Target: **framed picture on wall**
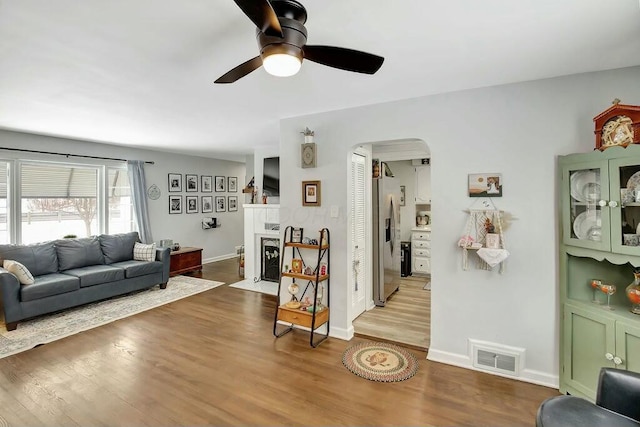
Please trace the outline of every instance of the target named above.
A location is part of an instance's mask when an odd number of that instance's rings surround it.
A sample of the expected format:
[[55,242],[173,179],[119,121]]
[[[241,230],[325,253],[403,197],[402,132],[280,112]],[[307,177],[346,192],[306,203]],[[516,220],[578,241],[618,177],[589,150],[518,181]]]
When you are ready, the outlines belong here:
[[182,212],[182,196],[178,195],[172,195],[170,196],[169,197],[169,214],[181,214]]
[[186,213],[189,214],[194,213],[198,213],[198,205],[197,207],[198,201],[198,196],[186,196]]
[[229,212],[233,212],[238,210],[238,197],[236,196],[228,196],[228,210]]
[[209,213],[213,212],[213,200],[212,196],[202,196],[201,200],[202,206],[202,213]]
[[406,186],[402,185],[400,187],[400,206],[405,206],[406,204]]
[[216,196],[215,199],[216,208],[216,212],[225,212],[226,210],[226,197],[224,196]]
[[225,177],[223,176],[215,176],[215,192],[225,192],[226,190],[225,181]]
[[197,192],[198,190],[198,176],[193,174],[186,174],[186,191],[189,192]]
[[168,176],[168,192],[182,192],[182,176],[181,174],[173,173],[169,173]]
[[320,181],[302,181],[302,194],[303,206],[321,206],[321,185]]
[[468,193],[469,197],[502,197],[503,181],[501,174],[497,173],[485,173],[481,174],[468,174]]
[[201,175],[201,191],[204,192],[211,192],[213,191],[212,182],[212,176],[207,176],[203,175],[202,177]]
[[227,191],[230,192],[237,192],[237,177],[228,177],[228,182]]

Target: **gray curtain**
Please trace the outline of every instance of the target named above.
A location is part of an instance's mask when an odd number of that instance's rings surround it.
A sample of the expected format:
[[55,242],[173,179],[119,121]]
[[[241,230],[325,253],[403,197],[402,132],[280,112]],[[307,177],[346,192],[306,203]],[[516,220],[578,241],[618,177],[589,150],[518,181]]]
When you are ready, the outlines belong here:
[[133,204],[135,211],[137,227],[142,243],[152,243],[153,241],[150,224],[146,192],[146,183],[144,169],[144,161],[130,160],[127,163]]

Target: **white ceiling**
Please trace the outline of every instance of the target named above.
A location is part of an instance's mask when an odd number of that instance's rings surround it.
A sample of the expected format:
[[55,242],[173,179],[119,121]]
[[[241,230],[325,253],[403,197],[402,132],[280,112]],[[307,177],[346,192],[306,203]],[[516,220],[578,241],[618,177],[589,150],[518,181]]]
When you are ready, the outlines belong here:
[[333,45],[371,52],[386,57],[380,72],[372,76],[340,71],[306,61],[298,75],[288,78],[271,77],[262,68],[231,85],[213,85],[213,81],[223,73],[258,54],[253,25],[232,0],[0,0],[0,128],[228,159],[241,159],[257,147],[278,146],[280,118],[439,93],[640,64],[640,6],[636,0],[301,0],[308,10],[308,43]]

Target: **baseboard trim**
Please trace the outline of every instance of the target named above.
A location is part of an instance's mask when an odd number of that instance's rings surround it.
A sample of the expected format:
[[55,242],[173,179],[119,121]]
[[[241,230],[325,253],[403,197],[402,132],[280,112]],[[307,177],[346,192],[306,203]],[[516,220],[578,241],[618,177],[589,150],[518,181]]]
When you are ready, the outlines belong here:
[[337,338],[342,340],[349,341],[354,337],[354,330],[353,325],[346,329],[344,328],[338,328],[334,326],[333,325],[330,329],[330,336],[334,338]]
[[427,360],[435,362],[443,363],[493,375],[515,380],[526,382],[555,389],[559,389],[559,377],[542,372],[528,369],[523,369],[520,376],[512,376],[495,372],[479,369],[473,366],[472,361],[468,356],[442,351],[436,349],[430,348],[427,354]]
[[239,255],[234,253],[229,253],[231,254],[226,254],[219,256],[211,258],[204,259],[202,260],[202,264],[206,264],[224,260],[235,258],[239,257]]

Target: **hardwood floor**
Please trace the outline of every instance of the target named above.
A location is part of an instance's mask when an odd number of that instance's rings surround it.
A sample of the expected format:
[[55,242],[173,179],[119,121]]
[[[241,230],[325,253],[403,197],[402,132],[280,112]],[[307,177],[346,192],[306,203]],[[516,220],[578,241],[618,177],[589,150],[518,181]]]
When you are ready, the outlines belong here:
[[431,292],[423,289],[424,286],[429,279],[416,276],[410,276],[405,278],[401,278],[399,290],[391,296],[384,307],[376,307],[360,315],[353,323],[355,333],[359,336],[376,338],[403,344],[423,350],[427,350],[430,342],[430,318]]
[[[341,359],[344,349],[364,339],[356,338],[349,342],[331,338],[313,350],[308,344],[308,332],[296,331],[276,340],[272,334],[275,297],[253,292],[222,286],[203,293],[0,360],[0,426],[39,425],[333,425],[458,425],[533,426],[537,408],[543,399],[558,394],[556,390],[428,361],[424,351],[411,350],[419,360],[419,370],[413,378],[399,383],[378,383],[359,378],[344,368]],[[230,260],[205,266],[202,272],[193,275],[229,283],[237,279],[237,265]]]

